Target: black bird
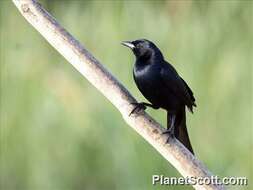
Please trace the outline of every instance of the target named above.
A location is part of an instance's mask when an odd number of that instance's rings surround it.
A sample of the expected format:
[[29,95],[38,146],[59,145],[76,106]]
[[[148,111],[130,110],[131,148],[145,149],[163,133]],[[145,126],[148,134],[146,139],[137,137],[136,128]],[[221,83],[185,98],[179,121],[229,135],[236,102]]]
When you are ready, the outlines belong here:
[[134,64],[133,74],[135,82],[138,88],[144,96],[150,103],[140,102],[142,103],[132,103],[136,106],[130,114],[131,114],[142,109],[145,110],[147,106],[155,109],[164,108],[167,112],[167,130],[163,133],[169,133],[174,136],[190,151],[194,154],[189,138],[186,126],[186,120],[185,105],[193,114],[193,106],[195,106],[196,108],[195,99],[192,91],[187,84],[179,75],[173,66],[164,60],[164,58],[161,52],[155,44],[148,40],[144,39],[132,41],[126,41],[122,42],[123,45],[129,47],[133,52],[136,58],[135,65]]

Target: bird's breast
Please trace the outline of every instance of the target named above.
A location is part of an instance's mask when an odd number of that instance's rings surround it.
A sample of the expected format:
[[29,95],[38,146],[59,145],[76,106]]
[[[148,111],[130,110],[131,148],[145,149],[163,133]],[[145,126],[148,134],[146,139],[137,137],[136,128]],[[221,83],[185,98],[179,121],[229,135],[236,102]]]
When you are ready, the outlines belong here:
[[159,73],[160,73],[160,69],[158,68],[147,65],[148,66],[146,66],[142,68],[134,68],[133,75],[134,75],[134,79],[138,88],[147,100],[148,99],[151,103],[155,104],[159,103],[156,101],[159,97],[161,93],[161,85],[162,85]]
[[148,65],[144,67],[142,67],[138,66],[137,69],[135,65],[133,73],[135,82],[138,88],[146,99],[154,105],[161,107],[168,110],[175,110],[175,108],[179,106],[180,102],[179,102],[177,97],[175,97],[175,94],[171,93],[170,89],[165,85],[161,77],[161,68],[163,68],[159,65],[157,66],[152,65]]

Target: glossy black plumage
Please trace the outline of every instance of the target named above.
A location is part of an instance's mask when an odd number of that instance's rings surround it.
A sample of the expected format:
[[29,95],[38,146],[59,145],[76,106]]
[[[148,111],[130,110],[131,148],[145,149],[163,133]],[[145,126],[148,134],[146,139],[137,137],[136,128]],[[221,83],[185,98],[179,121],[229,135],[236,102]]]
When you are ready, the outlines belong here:
[[155,44],[147,40],[143,39],[141,40],[137,40],[130,42],[123,42],[122,44],[132,49],[133,53],[135,54],[136,60],[133,71],[134,80],[138,88],[144,96],[151,104],[142,102],[143,103],[136,103],[136,108],[139,109],[141,108],[144,109],[148,106],[155,109],[162,108],[167,111],[167,131],[176,137],[180,141],[193,153],[193,151],[189,139],[186,127],[186,123],[185,106],[187,106],[190,111],[193,112],[193,106],[196,106],[195,99],[191,90],[187,84],[178,74],[174,67],[164,60],[164,58],[160,50],[156,46]]

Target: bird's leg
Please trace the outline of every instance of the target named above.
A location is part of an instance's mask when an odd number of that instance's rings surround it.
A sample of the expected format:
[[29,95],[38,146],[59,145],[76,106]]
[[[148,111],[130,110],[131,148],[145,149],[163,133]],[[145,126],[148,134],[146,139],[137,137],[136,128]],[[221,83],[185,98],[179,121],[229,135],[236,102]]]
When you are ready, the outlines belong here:
[[[163,132],[163,134],[170,134],[171,137],[174,137],[175,135],[175,123],[176,115],[173,114],[173,115],[168,118],[169,120],[170,118],[170,122],[168,122],[168,126],[166,127],[169,127],[166,131]],[[170,126],[169,125],[170,123]]]
[[[150,107],[154,109],[159,109],[159,106],[154,105],[149,103],[141,102],[136,104],[141,104],[147,107]],[[134,104],[133,103],[133,105],[134,105]]]
[[133,103],[130,103],[136,107],[130,112],[129,116],[134,113],[137,112],[142,111],[140,110],[144,110],[148,107],[150,107],[154,109],[158,109],[159,107],[148,103],[142,102],[138,103],[137,102]]

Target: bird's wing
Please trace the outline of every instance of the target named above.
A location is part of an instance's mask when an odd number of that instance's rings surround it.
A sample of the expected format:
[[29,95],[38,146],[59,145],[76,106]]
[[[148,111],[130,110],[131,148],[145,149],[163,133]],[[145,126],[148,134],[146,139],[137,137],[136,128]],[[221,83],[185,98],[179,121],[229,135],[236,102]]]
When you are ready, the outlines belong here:
[[193,101],[194,105],[195,106],[196,106],[195,102],[195,98],[193,92],[192,91],[185,81],[180,77],[184,84],[190,96],[192,101]]
[[171,65],[167,64],[165,68],[164,66],[161,70],[161,76],[162,80],[167,87],[170,92],[181,99],[190,110],[191,112],[192,110],[192,106],[196,106],[194,102],[195,102],[195,97],[194,99],[193,93],[189,87],[183,79],[178,75],[176,71]]

